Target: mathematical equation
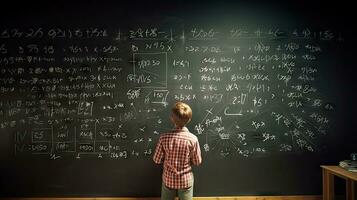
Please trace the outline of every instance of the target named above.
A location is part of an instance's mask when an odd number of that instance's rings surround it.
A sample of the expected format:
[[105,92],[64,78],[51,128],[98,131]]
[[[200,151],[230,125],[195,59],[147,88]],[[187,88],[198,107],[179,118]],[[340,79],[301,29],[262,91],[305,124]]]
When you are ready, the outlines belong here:
[[150,156],[161,133],[168,132],[172,126],[167,120],[170,104],[176,101],[184,101],[192,106],[194,117],[189,127],[194,134],[198,136],[203,152],[209,154],[217,154],[222,157],[264,155],[268,153],[305,152],[315,152],[322,148],[321,138],[329,137],[331,125],[335,119],[334,113],[336,105],[319,87],[320,75],[325,73],[326,55],[331,55],[336,49],[330,48],[330,44],[343,44],[343,38],[340,33],[329,30],[296,29],[286,30],[275,28],[252,30],[234,27],[228,30],[194,27],[185,30],[172,28],[164,29],[157,27],[142,27],[131,30],[125,30],[121,28],[108,29],[87,27],[82,29],[51,28],[12,28],[0,30],[0,129],[13,132],[15,155],[49,156],[52,160],[67,157],[80,159],[86,157],[109,158],[113,159]]

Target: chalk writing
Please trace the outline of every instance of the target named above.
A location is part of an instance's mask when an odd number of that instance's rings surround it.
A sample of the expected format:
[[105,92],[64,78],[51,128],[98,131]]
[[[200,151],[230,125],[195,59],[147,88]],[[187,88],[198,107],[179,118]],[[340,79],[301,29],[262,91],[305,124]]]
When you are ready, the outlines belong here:
[[43,156],[55,160],[71,157],[75,159],[85,159],[91,157],[101,159],[147,158],[151,156],[160,133],[169,131],[172,126],[168,123],[169,105],[176,101],[187,101],[194,110],[191,131],[198,136],[204,152],[209,156],[214,154],[227,158],[234,156],[248,157],[270,153],[315,152],[322,148],[319,139],[328,136],[337,107],[333,99],[328,99],[319,85],[320,75],[327,75],[321,59],[333,50],[324,44],[341,42],[340,35],[332,30],[314,30],[310,28],[283,29],[262,27],[253,28],[239,27],[222,28],[193,26],[179,29],[158,24],[154,26],[132,26],[129,30],[122,27],[107,28],[92,26],[78,28],[60,27],[21,27],[0,29],[0,130],[13,130],[15,155]]

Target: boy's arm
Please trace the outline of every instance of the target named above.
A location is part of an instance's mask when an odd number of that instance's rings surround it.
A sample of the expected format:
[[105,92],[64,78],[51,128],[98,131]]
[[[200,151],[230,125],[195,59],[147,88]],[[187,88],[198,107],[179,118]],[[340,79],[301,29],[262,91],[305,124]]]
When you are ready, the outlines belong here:
[[191,160],[193,165],[200,165],[202,161],[200,146],[198,141],[197,140],[194,144],[194,146],[193,151],[191,155],[192,155]]
[[164,156],[164,152],[161,142],[160,138],[159,141],[156,147],[156,149],[153,157],[153,161],[157,164],[162,164]]

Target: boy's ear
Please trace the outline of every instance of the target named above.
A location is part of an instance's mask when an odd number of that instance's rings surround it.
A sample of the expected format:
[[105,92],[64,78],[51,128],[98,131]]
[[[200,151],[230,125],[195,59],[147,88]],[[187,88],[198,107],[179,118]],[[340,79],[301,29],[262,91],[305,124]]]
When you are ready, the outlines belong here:
[[169,117],[171,122],[175,124],[175,121],[173,116],[172,113]]
[[186,124],[188,124],[191,120],[192,119],[189,119]]

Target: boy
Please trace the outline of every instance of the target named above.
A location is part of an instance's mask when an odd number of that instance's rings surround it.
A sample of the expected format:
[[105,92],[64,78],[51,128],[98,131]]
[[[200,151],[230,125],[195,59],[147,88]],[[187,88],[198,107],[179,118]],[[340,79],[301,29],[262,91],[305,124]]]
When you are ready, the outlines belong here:
[[191,133],[189,131],[185,126],[192,119],[192,110],[188,105],[182,102],[177,102],[172,109],[170,119],[175,127],[172,132],[161,135],[157,144],[153,159],[156,164],[160,164],[163,163],[162,187],[161,194],[161,200],[174,200],[177,192],[180,200],[191,200],[193,195],[193,185],[194,179],[191,165],[199,165],[202,161],[199,143],[197,137]]

